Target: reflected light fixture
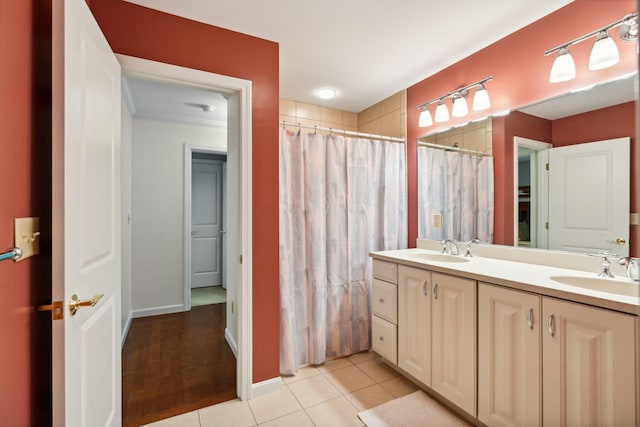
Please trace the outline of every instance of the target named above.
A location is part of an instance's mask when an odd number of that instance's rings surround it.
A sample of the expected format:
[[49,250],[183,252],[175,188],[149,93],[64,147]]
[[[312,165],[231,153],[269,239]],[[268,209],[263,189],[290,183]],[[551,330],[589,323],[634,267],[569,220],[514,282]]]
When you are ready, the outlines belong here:
[[[419,116],[418,123],[418,127],[426,127],[431,126],[434,122],[439,123],[448,121],[450,117],[446,101],[447,97],[453,100],[451,116],[456,117],[461,117],[466,116],[469,112],[467,101],[466,99],[469,94],[469,90],[475,89],[473,101],[473,111],[479,111],[489,108],[491,104],[488,93],[484,85],[488,82],[493,80],[493,75],[484,79],[469,85],[459,88],[444,95],[419,105],[416,108],[421,111]],[[438,103],[433,117],[433,121],[429,109],[429,105]]]
[[563,82],[573,79],[576,75],[575,64],[568,50],[570,46],[595,36],[597,36],[590,54],[588,66],[589,70],[598,70],[613,66],[618,63],[620,59],[618,49],[614,40],[608,31],[617,26],[620,26],[619,34],[619,38],[624,41],[632,41],[638,39],[637,11],[625,16],[625,17],[554,48],[546,51],[543,55],[547,56],[555,52],[559,52],[553,63],[549,77],[550,83]]

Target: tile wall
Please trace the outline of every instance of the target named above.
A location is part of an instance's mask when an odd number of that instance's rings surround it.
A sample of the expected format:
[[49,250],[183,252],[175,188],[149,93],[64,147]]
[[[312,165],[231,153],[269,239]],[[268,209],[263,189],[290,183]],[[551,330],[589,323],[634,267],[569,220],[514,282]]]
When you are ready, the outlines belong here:
[[491,154],[492,150],[492,120],[490,118],[479,122],[471,123],[462,127],[456,128],[433,135],[420,138],[421,141],[435,143],[448,146],[453,146],[456,142],[460,148],[475,150]]

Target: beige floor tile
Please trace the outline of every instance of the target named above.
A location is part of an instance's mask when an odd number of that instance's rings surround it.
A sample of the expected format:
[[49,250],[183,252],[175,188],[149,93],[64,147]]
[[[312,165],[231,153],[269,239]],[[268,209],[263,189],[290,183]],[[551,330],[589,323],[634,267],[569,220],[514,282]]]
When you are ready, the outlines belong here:
[[414,392],[419,389],[416,385],[407,379],[401,376],[396,377],[379,383],[381,386],[395,397],[401,397],[408,394]]
[[341,395],[340,391],[323,375],[312,377],[287,385],[293,394],[302,406],[306,408],[331,399]]
[[297,381],[315,376],[321,374],[321,371],[317,367],[311,366],[301,368],[295,375],[283,375],[282,377],[283,381],[287,384],[292,383]]
[[372,351],[364,351],[366,352],[362,352],[354,354],[349,357],[349,359],[352,363],[357,364],[373,359],[381,357],[378,354]]
[[306,412],[303,410],[301,410],[296,412],[273,420],[263,423],[259,424],[260,427],[314,427],[313,423]]
[[363,362],[357,365],[358,369],[359,368],[369,376],[376,382],[382,382],[400,375],[398,372],[391,368],[383,362],[381,358],[377,358],[367,361]]
[[317,427],[359,427],[363,425],[357,416],[358,410],[349,401],[346,397],[341,396],[329,401],[319,404],[307,409],[307,412]]
[[258,425],[247,402],[236,399],[226,402],[205,408],[199,410],[200,422],[201,427],[250,427]]
[[289,389],[285,386],[280,390],[255,399],[249,400],[248,402],[257,423],[261,423],[281,417],[298,411],[302,409],[300,405]]
[[183,414],[145,425],[151,427],[200,427],[200,421],[198,411],[195,411]]
[[376,382],[356,366],[352,365],[347,367],[335,370],[325,374],[326,377],[344,394],[349,393],[372,385]]
[[346,395],[347,399],[360,411],[372,408],[395,398],[392,394],[383,388],[378,384],[373,385]]
[[323,373],[329,372],[349,366],[353,366],[352,362],[347,358],[339,358],[337,359],[329,360],[322,365],[318,366],[318,369]]

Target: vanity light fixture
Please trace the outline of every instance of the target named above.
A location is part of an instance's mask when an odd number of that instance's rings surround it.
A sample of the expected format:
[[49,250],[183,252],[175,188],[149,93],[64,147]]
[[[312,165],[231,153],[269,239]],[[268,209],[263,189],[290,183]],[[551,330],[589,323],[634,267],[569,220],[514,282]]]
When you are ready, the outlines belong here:
[[596,39],[590,55],[588,66],[590,70],[600,70],[614,65],[619,62],[619,53],[615,41],[608,32],[613,28],[620,25],[619,36],[620,40],[631,41],[638,39],[637,11],[616,21],[547,51],[543,54],[546,56],[558,51],[558,54],[553,64],[548,80],[552,83],[568,81],[575,77],[575,64],[568,49],[570,46],[585,40],[596,35]]
[[[459,88],[444,95],[419,105],[416,108],[421,111],[418,122],[419,127],[426,127],[431,126],[433,122],[440,123],[448,121],[450,117],[448,108],[446,102],[447,97],[453,99],[451,116],[456,117],[462,117],[467,115],[469,111],[466,99],[471,89],[475,89],[475,91],[472,105],[475,112],[489,108],[491,104],[488,93],[484,85],[493,79],[493,75],[484,79],[469,85]],[[438,103],[433,117],[433,121],[429,109],[429,105]]]

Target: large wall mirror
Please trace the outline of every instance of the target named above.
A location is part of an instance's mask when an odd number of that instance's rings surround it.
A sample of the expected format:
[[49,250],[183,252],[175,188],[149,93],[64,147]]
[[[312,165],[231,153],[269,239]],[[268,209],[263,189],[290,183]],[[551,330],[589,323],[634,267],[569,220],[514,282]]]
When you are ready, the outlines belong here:
[[[607,250],[622,256],[629,255],[630,142],[635,143],[636,128],[637,74],[604,83],[516,109],[505,120],[526,120],[523,130],[538,122],[545,130],[532,133],[548,137],[534,139],[525,131],[521,134],[507,135],[505,143],[513,143],[513,158],[498,160],[513,163],[513,243],[517,246],[590,253],[596,251]],[[491,157],[500,154],[492,150],[493,127],[491,118],[418,137],[418,238],[466,240],[476,236],[488,242],[486,223],[493,220],[493,197],[481,194],[487,184],[483,169],[498,159]],[[453,159],[455,151],[471,158],[464,164]],[[474,215],[462,205],[475,198],[476,210]],[[449,191],[457,192],[457,200],[447,200],[441,193]],[[436,209],[423,209],[428,199],[435,199]],[[460,173],[462,167],[469,170],[473,178]],[[431,174],[438,174],[440,182],[435,185]],[[447,211],[457,211],[453,219]],[[475,185],[473,194],[468,188]]]

